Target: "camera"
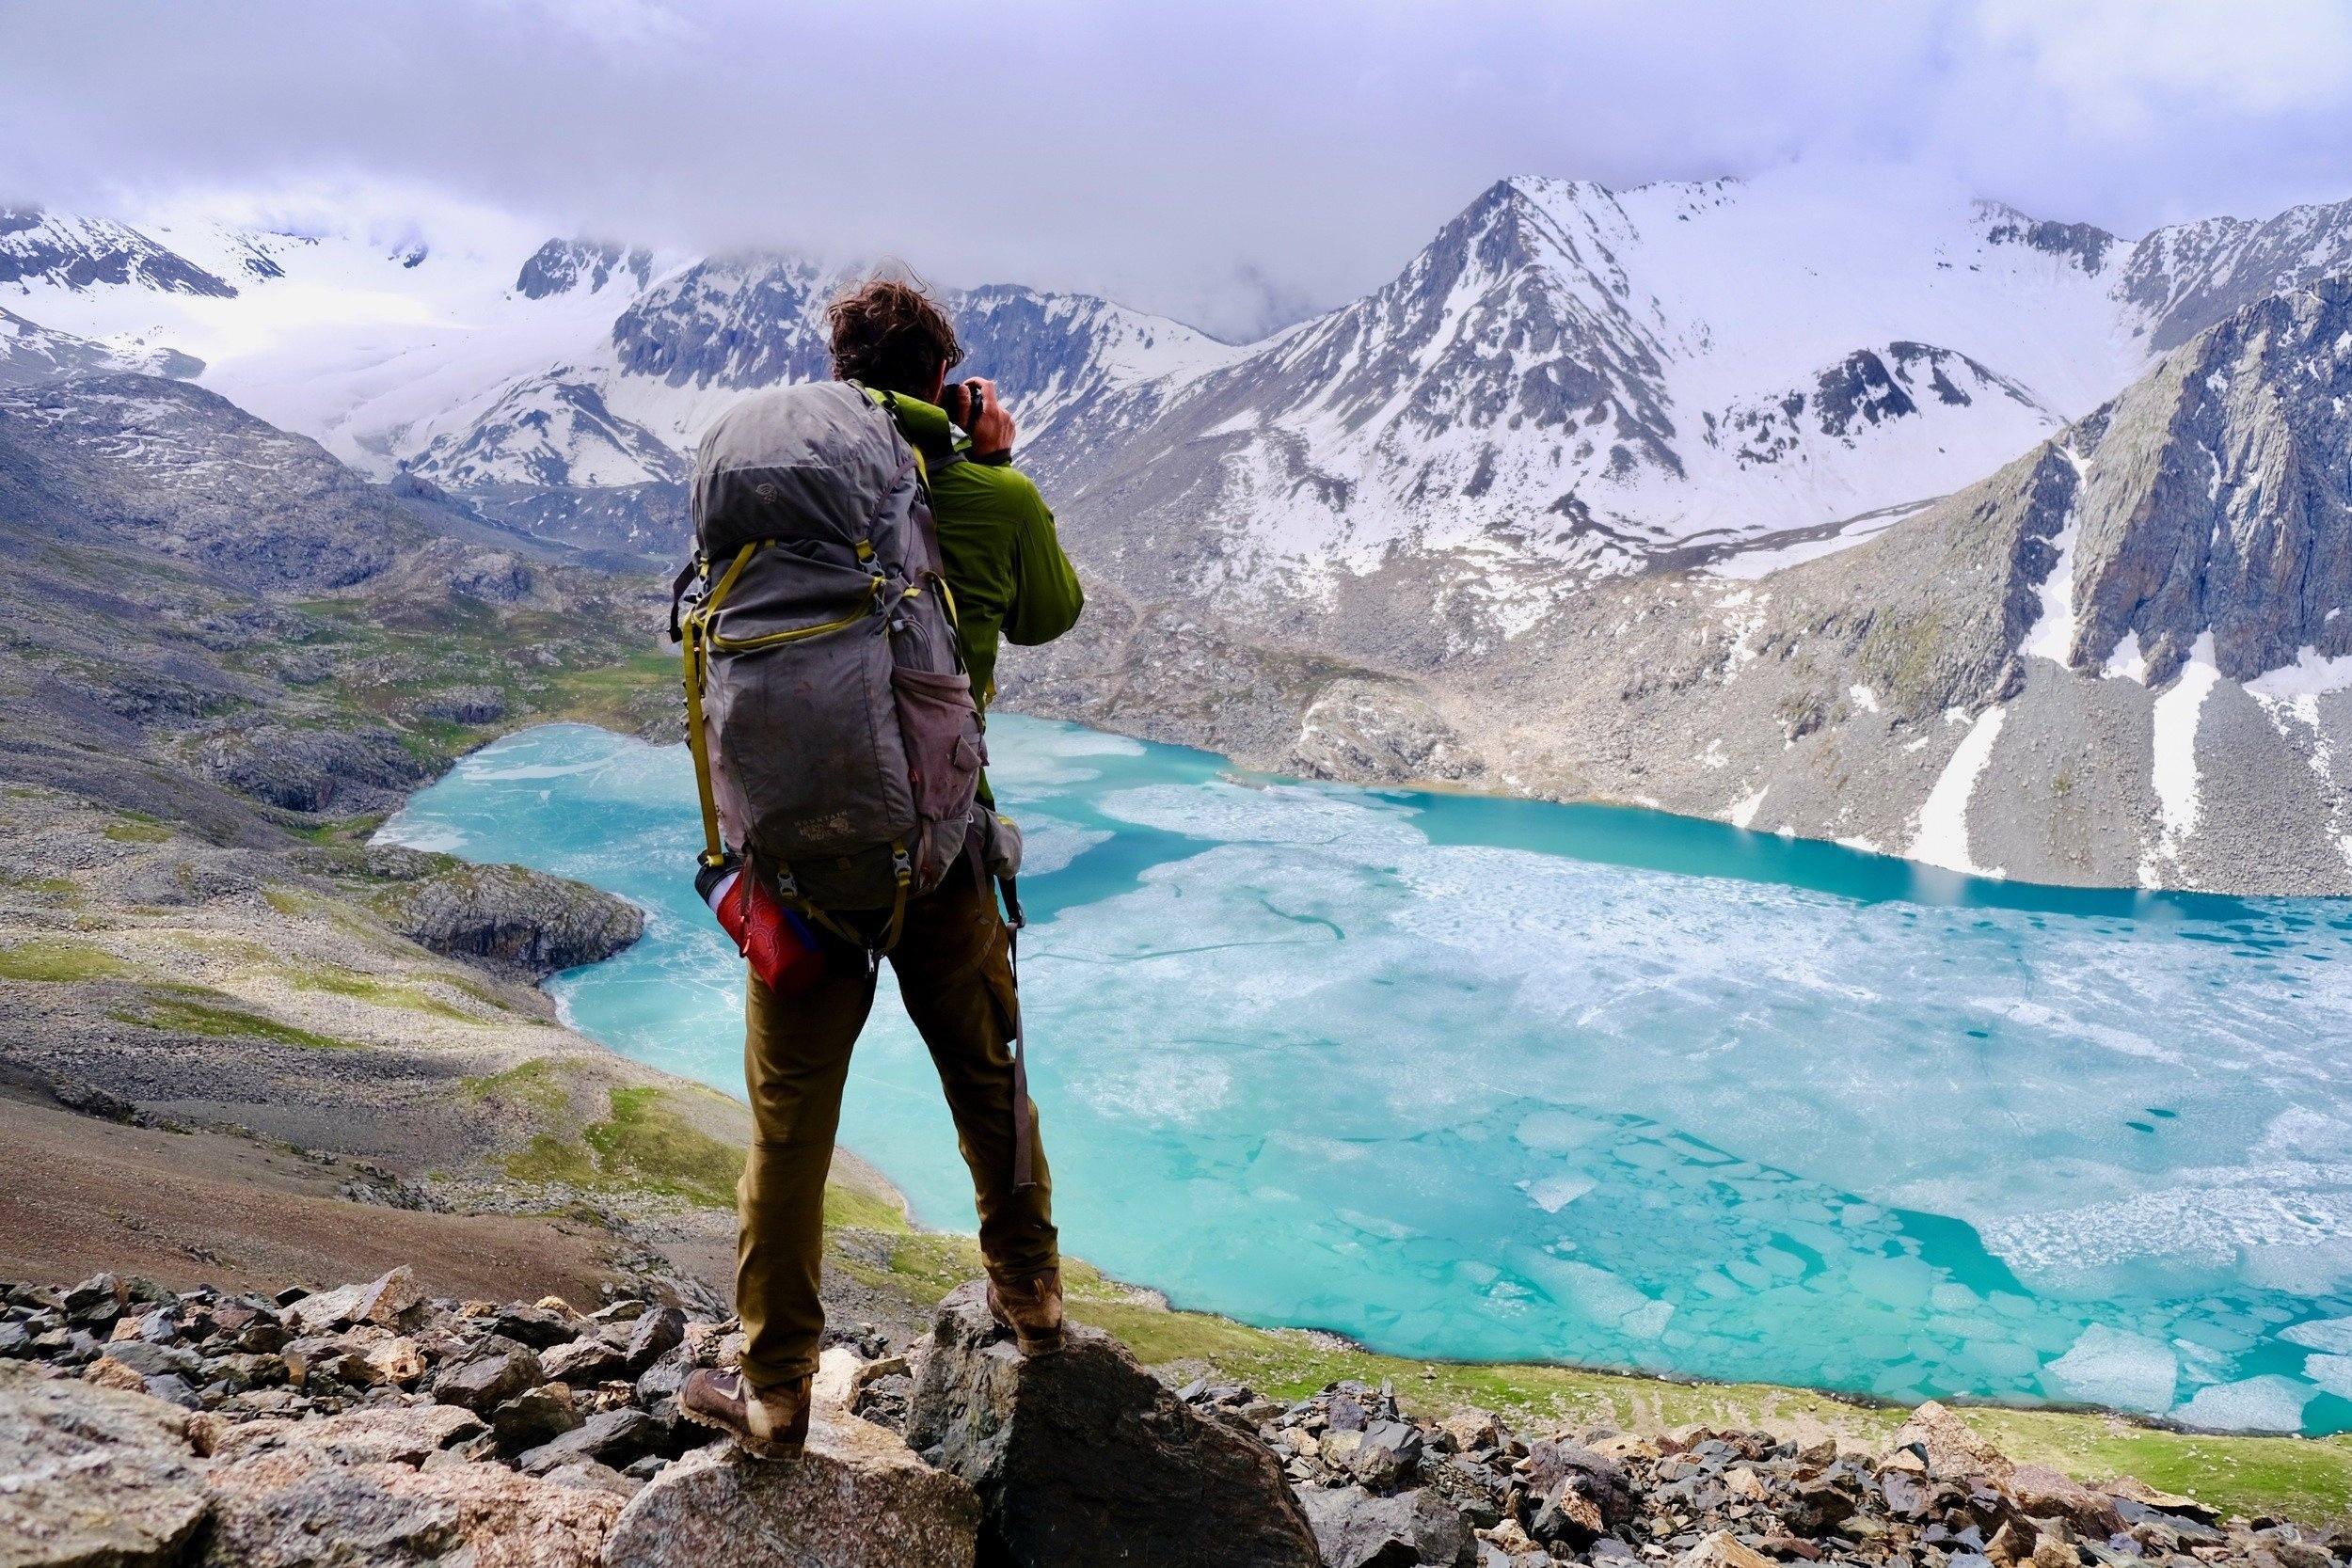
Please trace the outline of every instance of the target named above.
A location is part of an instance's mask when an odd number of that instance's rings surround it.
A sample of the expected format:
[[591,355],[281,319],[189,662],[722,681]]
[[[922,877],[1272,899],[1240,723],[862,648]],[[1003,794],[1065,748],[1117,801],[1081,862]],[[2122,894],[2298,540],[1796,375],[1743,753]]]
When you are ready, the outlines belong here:
[[969,436],[985,404],[985,395],[981,381],[975,378],[960,383],[949,383],[943,388],[941,404],[953,423]]

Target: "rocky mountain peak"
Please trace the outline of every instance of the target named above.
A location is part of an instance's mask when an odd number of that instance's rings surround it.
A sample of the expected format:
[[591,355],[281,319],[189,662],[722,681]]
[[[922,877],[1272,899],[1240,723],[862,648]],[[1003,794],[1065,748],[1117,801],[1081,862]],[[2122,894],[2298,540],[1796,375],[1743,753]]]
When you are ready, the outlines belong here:
[[2104,666],[2130,638],[2153,685],[2169,680],[2208,632],[2217,671],[2241,682],[2296,662],[2304,648],[2329,658],[2352,652],[2352,627],[2341,613],[2352,598],[2352,278],[2341,275],[2246,307],[2197,337],[2087,425],[2099,433],[2083,486],[2073,586],[2077,620],[2072,661],[2080,668]]
[[2137,244],[2118,287],[2121,298],[2138,314],[2155,350],[2173,349],[2237,309],[2276,293],[2303,286],[2352,266],[2352,200],[2331,204],[2299,206],[2260,222],[2222,216],[2157,230]]
[[236,296],[237,288],[129,227],[105,219],[50,214],[39,208],[0,208],[0,283],[45,283],[83,292],[98,285],[135,285],[161,292],[226,298]]
[[1994,246],[2018,245],[2052,256],[2093,277],[2101,274],[2122,242],[2115,235],[2088,223],[2065,223],[2038,219],[2002,202],[1979,201],[1974,205],[1974,222],[1985,244]]
[[533,300],[579,291],[590,293],[600,292],[618,276],[633,279],[636,289],[642,292],[649,281],[652,263],[651,252],[644,248],[626,249],[617,244],[551,239],[523,263],[515,285],[516,293]]
[[657,378],[672,387],[752,388],[820,378],[830,372],[818,317],[834,279],[812,261],[786,255],[749,252],[704,261],[647,293],[615,320],[611,340],[624,373]]

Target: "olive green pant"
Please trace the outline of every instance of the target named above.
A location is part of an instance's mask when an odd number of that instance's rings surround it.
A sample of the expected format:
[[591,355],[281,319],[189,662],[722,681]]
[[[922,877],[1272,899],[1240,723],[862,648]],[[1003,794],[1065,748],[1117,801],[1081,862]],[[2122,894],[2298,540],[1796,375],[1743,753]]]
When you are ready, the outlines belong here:
[[[812,1372],[816,1366],[825,1319],[819,1296],[825,1190],[850,1054],[873,1003],[876,980],[864,950],[819,930],[826,965],[820,979],[798,996],[778,997],[755,975],[748,976],[745,1068],[755,1132],[741,1183],[736,1302],[745,1336],[742,1367],[753,1385],[765,1386]],[[1036,1108],[1030,1103],[1033,1185],[1015,1191],[1012,1028],[1016,1006],[1009,931],[966,859],[937,890],[909,903],[901,939],[888,956],[907,1010],[933,1057],[975,1186],[981,1249],[991,1276],[1007,1286],[1031,1280],[1059,1264],[1046,1161],[1035,1138]]]

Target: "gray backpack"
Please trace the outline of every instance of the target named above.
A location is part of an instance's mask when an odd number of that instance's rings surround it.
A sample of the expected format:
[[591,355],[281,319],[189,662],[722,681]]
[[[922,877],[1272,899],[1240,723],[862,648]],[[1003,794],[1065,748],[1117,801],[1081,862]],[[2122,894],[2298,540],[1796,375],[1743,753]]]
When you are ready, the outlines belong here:
[[[972,832],[976,786],[986,758],[980,722],[955,639],[953,601],[941,572],[922,463],[883,406],[889,397],[841,382],[787,386],[751,396],[724,414],[700,442],[691,484],[697,554],[675,584],[672,632],[684,642],[688,729],[706,826],[706,866],[739,852],[789,907],[857,944],[885,951],[897,942],[908,899],[930,892],[953,869]],[[879,933],[851,929],[834,914],[889,911]]]

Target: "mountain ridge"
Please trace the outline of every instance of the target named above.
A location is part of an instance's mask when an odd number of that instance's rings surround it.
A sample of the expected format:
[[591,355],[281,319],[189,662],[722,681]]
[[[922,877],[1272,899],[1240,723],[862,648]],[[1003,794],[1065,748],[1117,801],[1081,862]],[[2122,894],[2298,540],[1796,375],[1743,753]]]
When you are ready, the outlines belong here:
[[[2341,367],[2298,311],[2336,319],[2329,263],[2352,266],[2352,203],[2166,229],[2136,241],[1983,202],[1857,208],[1820,192],[1709,182],[1633,189],[1522,179],[1493,183],[1379,291],[1257,344],[1229,345],[1104,301],[1002,285],[950,295],[974,367],[995,370],[1025,425],[1022,459],[1055,499],[1104,631],[1009,664],[1007,700],[1322,776],[1408,780],[1658,805],[1983,872],[2053,880],[2333,892],[2351,868],[2331,768],[2345,598],[2339,419],[2318,396]],[[683,455],[702,420],[747,388],[824,373],[822,306],[845,275],[802,258],[742,254],[639,270],[620,247],[551,241],[494,282],[512,300],[534,266],[570,290],[527,305],[584,340],[570,358],[477,388],[381,436],[378,462],[509,529],[643,558],[675,553],[684,522]],[[427,273],[446,257],[372,242],[370,265]],[[2058,773],[2022,760],[2035,751],[2078,758]]]

